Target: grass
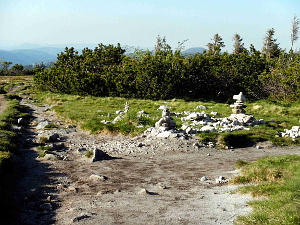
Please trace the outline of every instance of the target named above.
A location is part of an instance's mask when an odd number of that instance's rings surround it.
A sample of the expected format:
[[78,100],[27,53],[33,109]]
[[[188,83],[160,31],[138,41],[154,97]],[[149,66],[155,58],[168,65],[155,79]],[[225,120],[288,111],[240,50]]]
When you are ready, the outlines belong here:
[[94,151],[90,150],[86,152],[85,157],[90,158],[92,158],[94,153],[92,152]]
[[25,118],[29,116],[28,114],[24,112],[24,107],[20,107],[18,100],[14,99],[7,100],[9,101],[4,112],[0,116],[0,200],[4,201],[3,200],[10,191],[8,186],[7,188],[7,181],[6,177],[10,175],[12,172],[10,169],[10,158],[12,154],[16,154],[17,152],[18,134],[14,133],[15,132],[10,131],[10,126],[16,124],[18,118],[23,117]]
[[48,142],[49,142],[49,138],[47,137],[43,137],[45,136],[41,137],[40,136],[39,143],[44,144]]
[[[49,93],[42,93],[37,96],[39,101],[40,102],[44,102],[55,105],[53,108],[58,114],[72,124],[79,125],[84,129],[90,131],[91,133],[112,132],[110,133],[119,132],[125,134],[136,135],[151,126],[154,126],[155,122],[161,117],[161,111],[156,110],[162,105],[166,105],[170,106],[172,112],[197,111],[196,107],[201,104],[209,107],[208,111],[218,111],[220,116],[227,116],[231,109],[224,104],[215,104],[212,102],[188,102],[178,99],[174,99],[167,101],[157,101],[134,99],[117,98],[107,97],[92,97],[88,96],[86,97],[71,95],[64,95]],[[124,110],[124,106],[127,101],[130,107],[129,113],[120,121],[115,124],[104,124],[100,121],[111,121],[117,116],[116,111],[120,110]],[[180,128],[182,124],[180,117],[173,116],[174,120]],[[138,112],[143,110],[147,113],[145,115],[138,117]]]
[[[39,102],[56,105],[53,108],[57,113],[61,117],[71,124],[78,125],[82,128],[94,134],[101,133],[120,133],[128,135],[136,135],[142,132],[149,127],[154,126],[155,122],[161,117],[161,111],[158,111],[159,106],[164,105],[171,107],[170,111],[183,113],[185,111],[204,111],[208,114],[213,111],[219,113],[215,117],[220,118],[229,116],[231,113],[231,109],[228,104],[217,103],[210,101],[187,101],[180,99],[173,99],[166,101],[156,101],[136,99],[128,99],[116,97],[99,97],[66,95],[44,92],[36,95]],[[204,133],[198,134],[203,143],[212,142],[216,143],[220,147],[243,147],[252,145],[259,141],[269,140],[280,146],[289,145],[300,145],[300,139],[293,140],[289,138],[276,137],[277,132],[281,132],[294,126],[299,125],[300,113],[300,103],[288,103],[272,102],[265,100],[246,103],[247,106],[246,111],[257,119],[263,119],[268,122],[267,124],[253,127],[248,132],[247,130],[228,133],[208,134]],[[129,102],[130,112],[121,120],[114,124],[113,123],[105,124],[101,121],[111,121],[118,116],[115,111],[124,110],[125,102]],[[185,115],[173,117],[179,129],[183,123],[180,118]],[[138,111],[144,110],[147,114],[138,118]],[[204,105],[208,108],[204,110],[195,108],[200,105]]]
[[[65,95],[44,92],[35,94],[35,98],[41,103],[54,104],[54,109],[65,121],[75,125],[79,125],[84,129],[92,133],[120,133],[134,135],[138,134],[154,124],[161,116],[161,111],[157,110],[160,105],[167,105],[171,107],[170,112],[177,112],[192,111],[218,112],[217,118],[228,117],[231,113],[230,105],[206,101],[187,101],[179,99],[173,99],[166,101],[158,101],[105,97],[100,98],[87,96]],[[236,164],[236,168],[242,168],[242,174],[231,181],[232,183],[255,184],[246,186],[240,189],[240,193],[247,193],[255,196],[264,197],[264,200],[250,202],[253,209],[252,215],[239,217],[235,224],[268,224],[272,225],[287,224],[300,224],[300,156],[286,156],[267,157],[255,162],[246,162],[239,160]],[[248,103],[246,109],[247,113],[253,114],[256,119],[263,119],[270,122],[264,125],[251,127],[249,131],[244,130],[228,133],[201,133],[199,137],[203,143],[214,142],[220,146],[241,147],[253,144],[259,141],[269,140],[278,145],[291,145],[300,143],[299,137],[294,141],[290,138],[275,137],[276,133],[285,129],[289,129],[293,126],[299,125],[300,113],[300,103],[272,102],[264,100]],[[14,123],[16,116],[21,116],[16,96],[7,95],[11,99],[9,109],[0,116],[0,144],[4,149],[0,154],[0,163],[10,157],[12,151],[15,147],[14,135],[7,130],[10,124]],[[118,116],[115,111],[123,110],[126,102],[129,102],[130,110],[121,120],[114,124],[105,124],[100,121],[111,121]],[[0,88],[7,90],[10,83],[18,84],[19,80],[12,80],[5,83],[0,83]],[[25,88],[19,89],[25,93],[32,92],[31,86],[27,84]],[[180,117],[173,116],[178,128],[182,125]],[[40,146],[40,156],[45,155],[47,150],[44,146]],[[198,105],[207,106],[207,110],[195,110]],[[138,116],[138,112],[143,110],[147,113],[142,116]],[[87,151],[86,157],[92,157],[92,151]],[[41,138],[40,143],[45,143],[49,140]],[[31,77],[27,79],[22,82],[30,81]]]
[[52,123],[47,124],[44,128],[47,129],[53,129],[58,127],[54,124]]
[[18,91],[23,92],[32,92],[32,88],[31,90],[32,84],[33,76],[1,76],[0,85],[0,90],[1,94],[3,94],[8,91],[12,88],[17,86],[21,86],[20,87],[18,90]]
[[17,119],[21,117],[27,118],[30,115],[23,111],[26,109],[18,104],[20,103],[17,100],[13,99],[14,100],[9,100],[9,102],[7,106],[7,108],[0,116],[0,161],[7,158],[9,155],[8,153],[12,152],[12,153],[16,152],[17,148],[16,144],[17,142],[18,135],[14,132],[10,131],[10,126],[16,124],[17,124]]
[[284,156],[274,156],[266,157],[255,162],[247,163],[240,161],[237,162],[238,167],[242,166],[242,174],[230,181],[235,184],[244,183],[250,183],[255,184],[245,186],[239,189],[239,192],[257,197],[263,197],[263,200],[256,200],[249,203],[253,210],[250,215],[240,217],[236,220],[236,224],[254,225],[255,224],[282,225],[287,225],[300,224],[300,155],[286,155]]

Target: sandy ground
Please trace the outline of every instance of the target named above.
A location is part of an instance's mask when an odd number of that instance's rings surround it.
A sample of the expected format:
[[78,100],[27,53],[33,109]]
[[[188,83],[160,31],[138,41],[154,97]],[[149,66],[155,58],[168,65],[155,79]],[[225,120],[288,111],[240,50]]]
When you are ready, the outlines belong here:
[[[300,148],[291,147],[287,148],[272,147],[269,143],[261,143],[262,148],[258,149],[254,147],[240,149],[226,150],[213,149],[193,146],[197,141],[196,137],[192,136],[187,140],[157,139],[148,140],[143,136],[134,138],[119,136],[90,135],[77,128],[69,126],[65,129],[66,125],[63,121],[59,121],[48,106],[37,106],[28,101],[21,101],[31,108],[34,118],[20,143],[20,154],[14,157],[15,165],[13,200],[7,203],[8,215],[7,224],[55,224],[59,225],[74,224],[201,224],[232,224],[237,216],[246,214],[251,211],[247,203],[252,198],[244,195],[230,193],[238,187],[226,184],[217,184],[215,179],[221,176],[229,179],[239,173],[234,167],[236,160],[253,161],[268,155],[300,154]],[[60,140],[56,141],[54,145],[64,144],[63,148],[53,152],[45,157],[39,158],[36,143],[39,137],[49,132],[37,128],[38,123],[45,119],[59,125],[60,129],[53,130],[62,132]],[[85,152],[77,149],[96,147],[108,153],[113,159],[94,162],[84,156]],[[136,147],[139,143],[148,143],[141,147]],[[203,176],[207,177],[207,181],[200,181]]]

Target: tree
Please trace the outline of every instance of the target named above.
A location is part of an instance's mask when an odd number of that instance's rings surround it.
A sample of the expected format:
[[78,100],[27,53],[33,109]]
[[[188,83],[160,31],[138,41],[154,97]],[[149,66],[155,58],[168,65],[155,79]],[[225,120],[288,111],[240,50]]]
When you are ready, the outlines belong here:
[[155,54],[161,51],[167,52],[167,53],[172,51],[170,46],[166,43],[166,38],[164,37],[162,38],[158,35],[156,42],[155,49],[154,47],[154,52]]
[[7,61],[3,61],[1,58],[0,60],[0,75],[5,76],[9,75],[9,70],[8,70],[10,66],[12,63],[13,62]]
[[24,74],[24,66],[20,64],[16,64],[12,66],[11,69],[10,68],[12,74],[15,75],[20,75]]
[[267,30],[266,34],[264,38],[263,48],[262,51],[267,57],[267,58],[271,58],[278,57],[281,51],[281,50],[278,43],[276,43],[277,39],[274,39],[275,30],[276,29],[272,28],[268,30]]
[[178,47],[176,49],[177,52],[179,52],[183,51],[185,47],[184,44],[184,43],[188,41],[188,39],[184,40],[182,42],[178,42]]
[[208,49],[208,53],[211,54],[215,55],[220,53],[222,47],[225,47],[224,42],[222,42],[222,38],[217,34],[219,33],[215,34],[213,39],[210,40],[214,41],[212,43],[208,43],[207,45]]
[[300,21],[295,14],[294,17],[292,21],[292,26],[291,41],[291,51],[293,48],[294,43],[298,40],[299,36],[299,25]]
[[239,54],[243,52],[245,52],[246,49],[244,47],[244,43],[242,43],[242,39],[243,40],[240,36],[240,35],[236,33],[233,37],[234,45],[233,54]]

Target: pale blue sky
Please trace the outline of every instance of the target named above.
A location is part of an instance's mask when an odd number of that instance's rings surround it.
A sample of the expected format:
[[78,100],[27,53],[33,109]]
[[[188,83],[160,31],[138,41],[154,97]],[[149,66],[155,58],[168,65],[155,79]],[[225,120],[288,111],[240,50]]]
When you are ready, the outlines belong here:
[[[154,47],[157,35],[165,36],[168,43],[175,49],[178,42],[188,39],[185,44],[185,48],[196,47],[206,47],[207,43],[211,41],[212,37],[217,33],[222,37],[226,46],[224,50],[231,52],[233,43],[232,38],[235,33],[239,33],[248,49],[251,43],[260,50],[262,46],[263,38],[267,30],[271,28],[275,28],[275,37],[282,48],[290,49],[291,43],[290,39],[291,31],[291,22],[295,13],[300,19],[300,0],[145,0],[141,1],[133,0],[17,0],[0,0],[0,48],[27,43],[31,43],[43,45],[75,43],[82,44],[116,44],[145,47]],[[300,40],[294,45],[300,50]]]

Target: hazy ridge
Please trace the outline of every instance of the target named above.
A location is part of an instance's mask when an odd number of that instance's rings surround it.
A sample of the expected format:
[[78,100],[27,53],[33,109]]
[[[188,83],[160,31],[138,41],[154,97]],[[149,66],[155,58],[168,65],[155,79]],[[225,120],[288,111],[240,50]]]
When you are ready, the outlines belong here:
[[[33,64],[37,64],[42,62],[44,63],[55,62],[58,54],[64,51],[66,47],[73,47],[80,52],[82,49],[86,48],[94,49],[98,44],[69,44],[61,45],[45,46],[41,46],[33,44],[24,44],[19,46],[18,46],[5,50],[0,50],[0,59],[4,61],[9,61],[15,64],[29,65]],[[181,52],[184,54],[189,54],[202,53],[205,49],[201,47],[192,47]],[[147,49],[152,49],[151,47]]]

